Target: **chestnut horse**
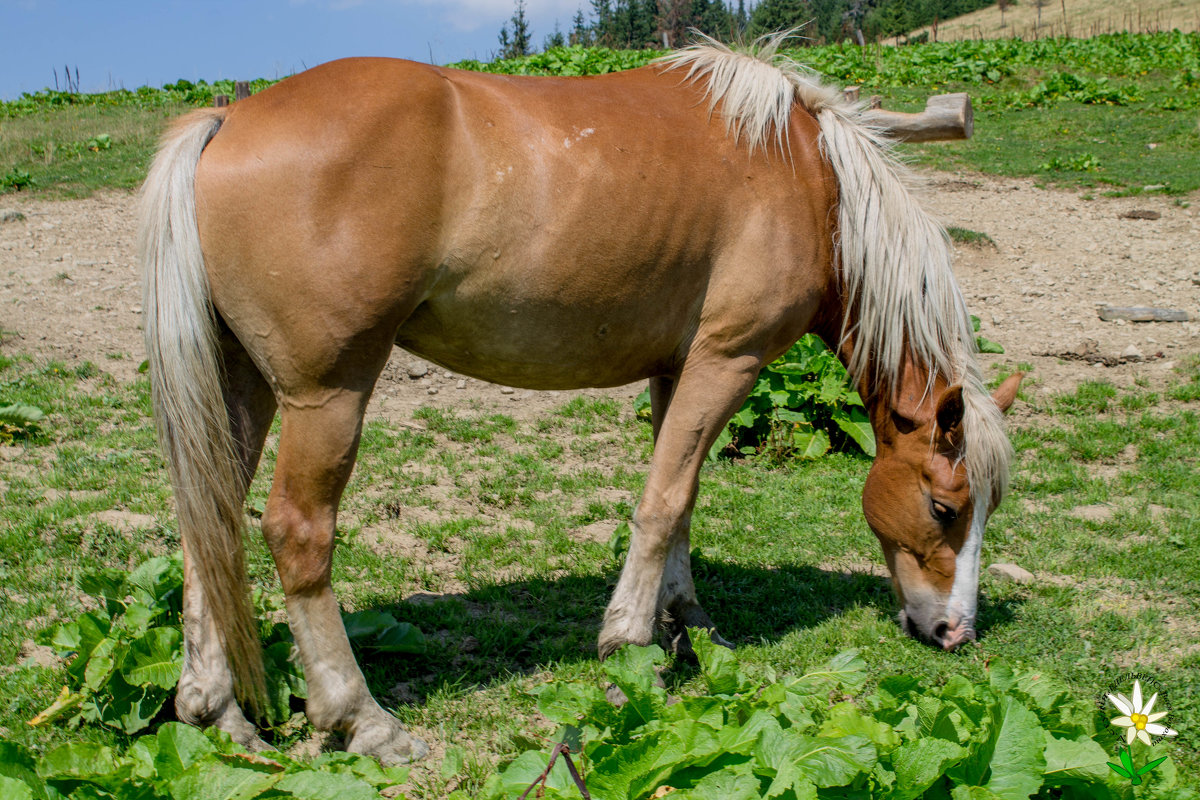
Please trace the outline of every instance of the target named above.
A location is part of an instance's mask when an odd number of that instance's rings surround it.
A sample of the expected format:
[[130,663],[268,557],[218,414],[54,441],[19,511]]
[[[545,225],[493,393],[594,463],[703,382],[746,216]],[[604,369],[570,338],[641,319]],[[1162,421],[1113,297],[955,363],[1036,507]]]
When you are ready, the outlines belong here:
[[419,757],[428,750],[373,700],[351,650],[329,580],[338,504],[353,466],[367,400],[394,344],[459,373],[532,390],[612,386],[650,379],[655,447],[628,554],[599,635],[602,659],[626,643],[651,643],[659,624],[714,628],[697,601],[689,560],[689,524],[704,454],[753,386],[760,368],[809,330],[836,343],[868,405],[879,449],[864,490],[865,517],[882,544],[909,633],[949,649],[973,637],[981,541],[986,520],[1004,492],[1010,453],[1000,414],[1012,401],[1019,377],[988,396],[974,359],[974,339],[943,229],[921,210],[871,118],[777,52],[778,36],[744,53],[707,41],[640,70],[589,78],[529,78],[479,74],[390,59],[353,59],[324,64],[224,109],[191,112],[167,133],[144,187],[141,238],[146,338],[158,430],[171,474],[185,556],[185,660],[175,706],[181,720],[220,726],[248,747],[262,745],[239,704],[253,713],[262,691],[262,663],[242,559],[243,503],[273,415],[281,414],[278,460],[261,527],[277,566],[308,687],[308,717],[318,728],[344,731],[347,748],[393,762]]

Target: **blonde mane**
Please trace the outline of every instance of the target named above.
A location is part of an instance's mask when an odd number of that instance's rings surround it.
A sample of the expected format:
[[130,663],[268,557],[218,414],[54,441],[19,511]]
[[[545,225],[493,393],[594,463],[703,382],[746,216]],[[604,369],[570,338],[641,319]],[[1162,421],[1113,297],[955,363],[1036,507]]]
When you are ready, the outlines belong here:
[[963,387],[965,444],[963,458],[976,503],[998,502],[1007,487],[1011,447],[1004,433],[1001,413],[986,390],[975,356],[977,349],[966,305],[952,272],[951,247],[944,228],[916,203],[909,171],[892,155],[892,142],[862,106],[844,101],[841,91],[822,82],[814,72],[779,51],[790,31],[764,37],[746,47],[735,49],[709,38],[657,60],[669,70],[686,69],[685,81],[705,82],[710,112],[720,111],[732,136],[753,151],[773,144],[786,154],[788,121],[796,103],[817,119],[821,131],[820,146],[839,183],[839,272],[848,307],[841,336],[855,343],[847,368],[856,383],[865,377],[887,392],[898,386],[906,351],[930,371],[930,388],[935,374]]

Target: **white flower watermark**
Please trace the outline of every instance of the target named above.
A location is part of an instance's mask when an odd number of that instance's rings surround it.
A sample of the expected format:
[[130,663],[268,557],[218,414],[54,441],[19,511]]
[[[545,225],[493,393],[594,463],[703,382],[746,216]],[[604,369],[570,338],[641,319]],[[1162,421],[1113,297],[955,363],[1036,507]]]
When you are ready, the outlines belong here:
[[1178,732],[1157,722],[1168,714],[1168,711],[1153,712],[1154,705],[1158,697],[1158,693],[1153,694],[1143,705],[1142,689],[1139,680],[1135,680],[1131,699],[1120,693],[1106,695],[1108,699],[1123,715],[1110,720],[1112,724],[1126,728],[1125,739],[1128,746],[1136,738],[1148,746],[1152,744],[1151,736],[1175,736]]

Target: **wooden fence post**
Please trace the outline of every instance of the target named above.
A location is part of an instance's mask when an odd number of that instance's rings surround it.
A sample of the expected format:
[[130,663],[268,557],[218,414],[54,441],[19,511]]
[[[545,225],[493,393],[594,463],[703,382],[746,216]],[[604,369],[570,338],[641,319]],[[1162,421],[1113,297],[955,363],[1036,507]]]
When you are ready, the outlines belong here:
[[235,81],[235,100],[241,100],[249,97],[251,93],[250,91],[249,82],[245,81]]
[[214,96],[214,106],[218,108],[228,106],[230,100],[228,95],[221,94]]

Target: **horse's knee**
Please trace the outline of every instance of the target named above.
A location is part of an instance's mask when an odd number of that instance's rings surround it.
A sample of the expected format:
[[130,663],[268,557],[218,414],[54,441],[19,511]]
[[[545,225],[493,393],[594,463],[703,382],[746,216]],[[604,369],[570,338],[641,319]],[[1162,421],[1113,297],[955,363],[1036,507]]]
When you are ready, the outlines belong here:
[[293,504],[273,498],[267,505],[262,518],[263,535],[274,558],[284,592],[290,595],[328,586],[335,533],[334,521],[303,514]]

